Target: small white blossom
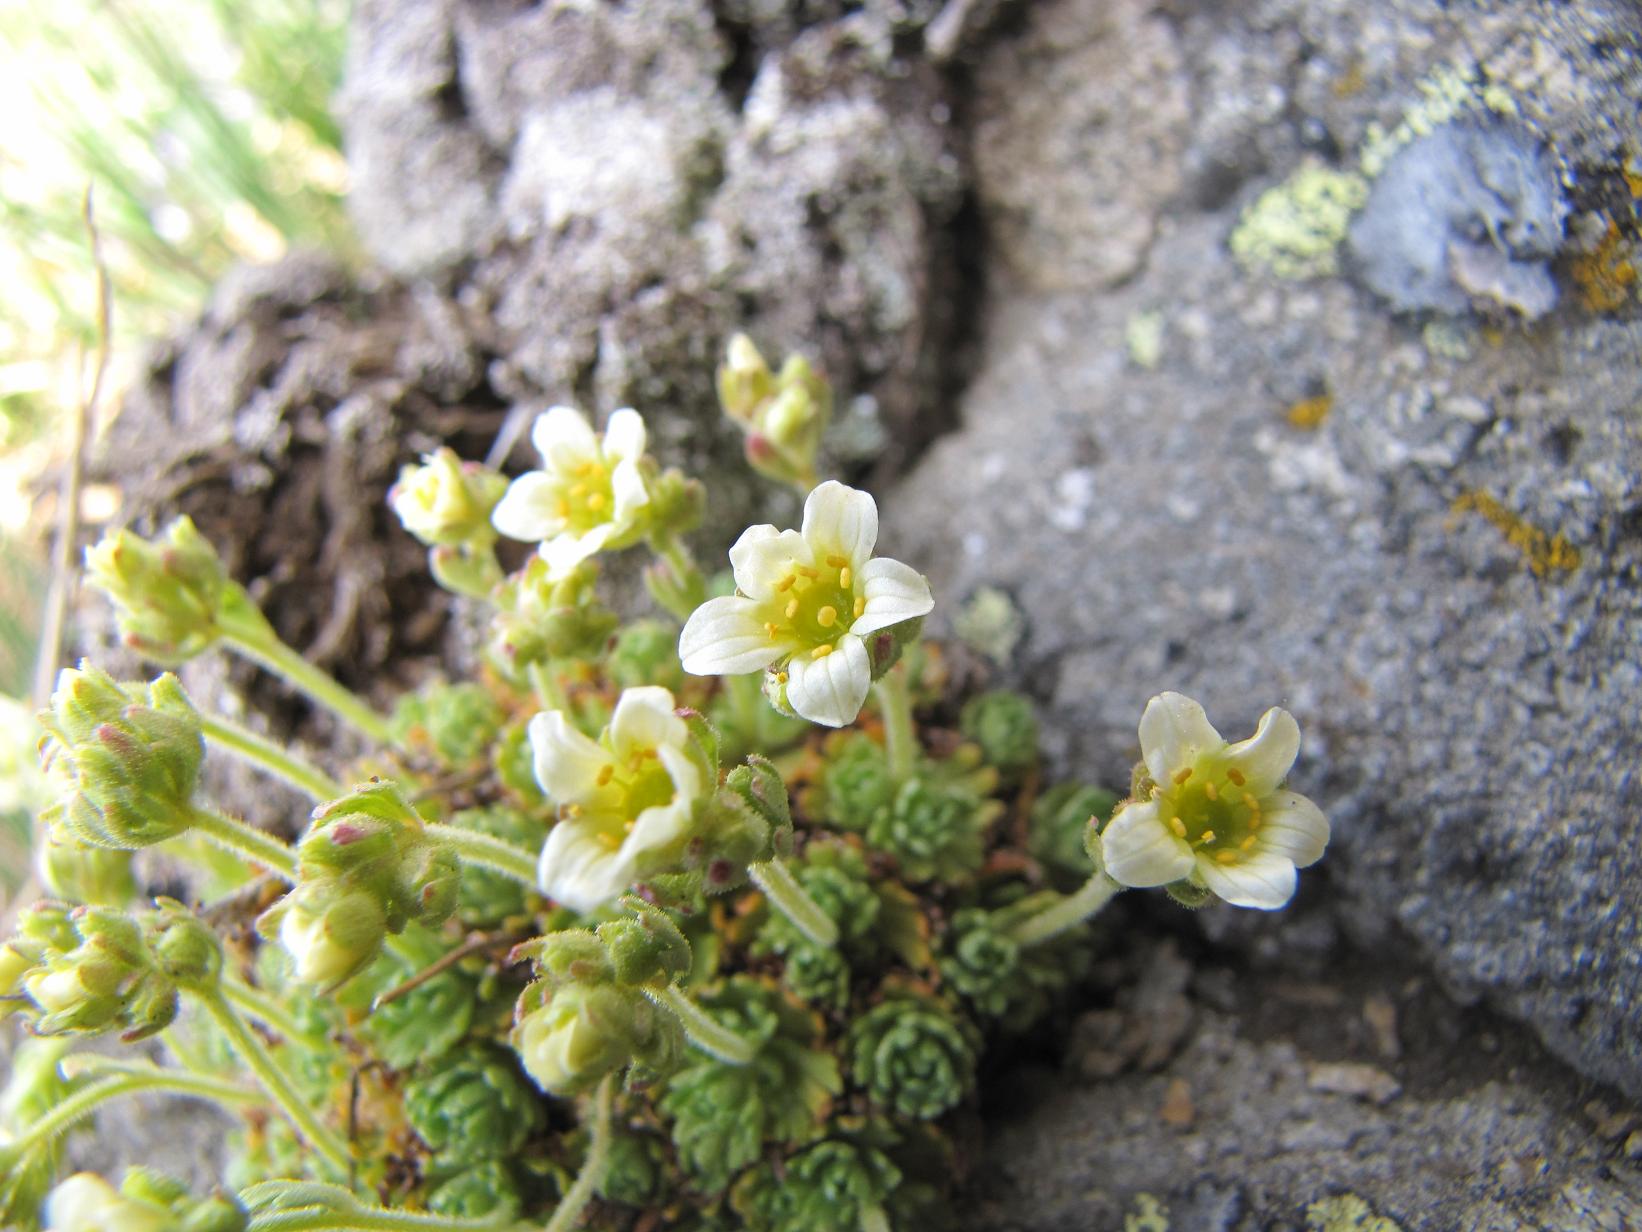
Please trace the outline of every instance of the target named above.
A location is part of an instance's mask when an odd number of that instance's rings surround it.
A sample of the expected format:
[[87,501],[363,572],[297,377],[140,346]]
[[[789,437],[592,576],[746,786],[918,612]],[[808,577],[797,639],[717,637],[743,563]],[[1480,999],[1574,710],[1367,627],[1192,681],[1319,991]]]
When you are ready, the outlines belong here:
[[826,726],[841,727],[856,719],[874,675],[865,637],[925,616],[934,605],[927,579],[902,562],[871,556],[879,528],[876,504],[869,494],[830,480],[813,489],[806,502],[800,531],[780,531],[767,524],[746,529],[729,553],[739,594],[710,600],[691,615],[682,632],[679,649],[685,671],[698,675],[735,674],[771,669],[784,675],[786,701],[797,715]]
[[665,688],[650,686],[624,690],[605,731],[597,742],[578,731],[561,710],[535,715],[529,726],[536,778],[546,794],[562,808],[562,818],[549,833],[539,861],[538,880],[544,894],[579,911],[587,912],[617,897],[646,872],[645,858],[673,845],[688,833],[697,805],[716,784],[683,719],[675,713],[673,695]]
[[622,409],[611,414],[601,442],[585,416],[571,407],[555,406],[536,419],[531,439],[543,458],[543,469],[525,473],[514,480],[492,514],[494,528],[510,538],[540,544],[540,551],[557,577],[602,550],[631,546],[644,532],[649,495],[640,465],[646,446],[646,427],[636,410]]
[[1264,714],[1253,737],[1232,745],[1224,740],[1196,701],[1176,693],[1164,693],[1149,701],[1138,730],[1144,761],[1152,785],[1147,796],[1124,803],[1100,836],[1105,871],[1123,886],[1150,887],[1187,879],[1234,905],[1271,910],[1285,906],[1296,889],[1296,869],[1319,860],[1330,837],[1330,825],[1313,800],[1281,787],[1300,749],[1299,727],[1289,712],[1275,707]]
[[164,1232],[178,1223],[164,1208],[125,1197],[96,1173],[80,1172],[55,1185],[47,1200],[44,1213],[47,1232]]

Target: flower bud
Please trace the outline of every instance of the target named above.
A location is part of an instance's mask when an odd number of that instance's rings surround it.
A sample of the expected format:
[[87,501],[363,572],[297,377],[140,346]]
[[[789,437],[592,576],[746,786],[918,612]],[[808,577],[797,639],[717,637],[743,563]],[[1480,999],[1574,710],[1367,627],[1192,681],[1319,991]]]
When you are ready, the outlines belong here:
[[176,1223],[165,1209],[126,1198],[96,1174],[82,1172],[69,1177],[54,1188],[47,1201],[45,1215],[47,1232],[178,1232]]
[[363,890],[338,896],[332,885],[321,882],[300,886],[259,920],[259,930],[268,936],[277,925],[277,938],[293,963],[295,979],[300,983],[329,988],[342,983],[375,957],[386,933],[382,910],[373,896]]
[[821,438],[832,413],[831,387],[802,356],[792,355],[785,361],[779,374],[774,376],[752,342],[740,333],[730,341],[726,360],[718,372],[719,397],[724,410],[745,432],[745,458],[753,468],[771,479],[807,488],[813,485]]
[[208,991],[216,986],[222,967],[221,944],[215,932],[175,900],[161,899],[156,901],[160,911],[150,943],[158,969],[170,980],[189,991]]
[[431,549],[429,555],[430,572],[438,585],[449,592],[479,599],[487,599],[503,578],[502,571],[491,547],[439,545]]
[[537,554],[518,572],[508,577],[496,594],[497,611],[492,621],[488,650],[496,664],[517,680],[528,665],[566,658],[591,659],[603,651],[618,623],[617,616],[597,600],[595,586],[598,574],[597,566],[588,560],[557,577],[546,559]]
[[422,465],[406,465],[388,495],[389,503],[407,531],[428,547],[473,545],[488,548],[498,536],[491,523],[491,514],[509,485],[506,477],[477,463],[464,462],[448,447],[423,456]]
[[217,639],[230,589],[234,587],[215,551],[186,516],[172,522],[160,537],[150,543],[126,530],[112,531],[86,552],[87,579],[107,594],[115,606],[118,625],[127,644],[151,658],[174,664],[199,654]]
[[664,912],[633,895],[620,900],[627,917],[602,923],[595,932],[605,948],[618,983],[631,986],[668,983],[690,969],[692,959],[690,946],[682,933]]
[[47,889],[55,896],[80,903],[121,906],[131,901],[137,895],[137,886],[132,869],[132,854],[129,850],[105,848],[83,844],[69,836],[55,837],[48,833],[40,836],[36,854],[36,872]]
[[[543,1005],[521,1015],[514,1028],[511,1041],[527,1072],[543,1090],[556,1095],[573,1094],[591,1087],[602,1076],[627,1064],[631,1057],[622,1020],[634,1007],[633,998],[614,988],[569,984],[554,991]],[[639,997],[638,1004],[649,1005]]]
[[720,366],[717,375],[718,392],[721,406],[727,416],[739,424],[750,426],[755,422],[757,410],[775,391],[774,376],[757,347],[746,333],[736,333],[728,343],[725,362]]
[[126,1040],[142,1039],[167,1027],[178,1012],[176,984],[158,969],[141,928],[132,918],[110,908],[80,908],[71,916],[79,943],[72,949],[44,954],[44,962],[23,978],[23,989],[42,1014],[34,1029],[43,1036],[62,1032],[95,1033],[118,1029]]
[[135,848],[163,841],[186,831],[192,821],[192,801],[205,751],[199,717],[174,676],[167,673],[149,685],[123,689],[105,673],[85,662],[80,668],[63,670],[50,709],[39,716],[47,734],[42,741],[42,758],[62,788],[63,796],[42,815],[83,843],[106,848]]

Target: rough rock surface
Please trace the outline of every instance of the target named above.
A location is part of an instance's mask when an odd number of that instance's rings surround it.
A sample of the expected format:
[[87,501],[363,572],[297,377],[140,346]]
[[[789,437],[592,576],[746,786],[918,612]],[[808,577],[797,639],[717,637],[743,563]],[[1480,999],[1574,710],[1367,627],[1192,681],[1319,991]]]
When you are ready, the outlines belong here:
[[[1623,166],[1642,94],[1635,4],[1106,0],[805,3],[635,0],[627,5],[368,0],[358,5],[344,109],[362,240],[404,286],[299,258],[225,286],[202,325],[165,352],[125,417],[116,467],[141,479],[137,510],[191,511],[276,612],[287,639],[365,687],[385,663],[441,650],[446,606],[421,580],[422,552],[391,526],[381,498],[401,462],[441,440],[474,457],[549,398],[646,409],[663,458],[715,474],[715,542],[774,505],[719,465],[736,447],[711,408],[711,366],[730,331],[748,327],[766,351],[818,350],[850,408],[890,428],[892,471],[960,413],[962,423],[885,496],[885,549],[932,574],[939,626],[983,583],[1012,592],[1028,629],[1010,672],[1040,699],[1061,770],[1124,783],[1143,701],[1163,687],[1198,695],[1229,734],[1244,734],[1271,703],[1295,710],[1308,737],[1295,784],[1328,805],[1336,842],[1283,917],[1211,908],[1182,925],[1191,968],[1167,987],[1120,972],[1078,1031],[1072,1082],[1005,1116],[986,1227],[1117,1227],[1145,1191],[1175,1210],[1175,1227],[1300,1228],[1311,1201],[1345,1189],[1409,1227],[1624,1227],[1637,1219],[1636,1165],[1582,1080],[1642,1093],[1642,789],[1639,779],[1642,314],[1571,294],[1581,236],[1605,214],[1635,228]],[[1538,323],[1399,317],[1347,276],[1289,283],[1235,264],[1225,241],[1248,204],[1305,164],[1348,170],[1465,95],[1545,137],[1569,187],[1572,237],[1551,267],[1562,296]],[[1460,1011],[1422,983],[1439,1046],[1381,1053],[1342,957],[1365,949],[1391,1003],[1429,967],[1449,993],[1493,1008]],[[1333,987],[1330,1012],[1266,1013],[1294,980]],[[1518,1021],[1585,1078],[1545,1060]],[[1151,928],[1172,916],[1123,907]]]

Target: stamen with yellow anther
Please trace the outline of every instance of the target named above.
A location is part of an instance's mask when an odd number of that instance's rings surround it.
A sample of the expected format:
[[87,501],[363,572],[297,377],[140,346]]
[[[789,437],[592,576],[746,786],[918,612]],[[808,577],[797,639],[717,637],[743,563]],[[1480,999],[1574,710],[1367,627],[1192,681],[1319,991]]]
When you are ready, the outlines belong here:
[[1246,786],[1246,780],[1244,775],[1234,767],[1227,769],[1226,776],[1232,783],[1239,787]]
[[837,622],[837,610],[833,607],[829,605],[822,607],[817,614],[817,621],[823,628],[829,628]]
[[1203,791],[1205,795],[1210,801],[1214,801],[1218,800],[1218,790],[1214,782],[1204,782]]
[[852,585],[852,574],[849,566],[845,566],[840,569],[839,578],[839,584],[842,589],[851,589]]
[[866,601],[864,597],[857,597],[854,601],[853,610],[854,618],[859,619],[864,613],[866,605]]
[[615,767],[611,764],[606,764],[600,770],[596,778],[596,785],[602,788],[609,785],[615,774]]
[[1193,767],[1186,767],[1177,772],[1173,777],[1173,782],[1177,785],[1182,785],[1190,779],[1193,773]]
[[812,659],[819,660],[831,654],[834,648],[831,644],[823,644],[814,648],[811,652]]
[[1179,768],[1167,776],[1151,797],[1158,801],[1162,817],[1172,834],[1202,855],[1224,865],[1238,864],[1258,846],[1255,834],[1261,823],[1261,807],[1240,771],[1218,764],[1214,758],[1200,758],[1196,764]]
[[794,619],[797,615],[800,609],[800,604],[798,600],[794,599],[787,604],[784,614],[788,620]]

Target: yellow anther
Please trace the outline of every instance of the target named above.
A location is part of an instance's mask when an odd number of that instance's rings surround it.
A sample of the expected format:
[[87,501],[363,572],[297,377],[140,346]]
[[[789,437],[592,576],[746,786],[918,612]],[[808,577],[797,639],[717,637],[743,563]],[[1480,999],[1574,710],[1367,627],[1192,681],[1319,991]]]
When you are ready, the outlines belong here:
[[1245,791],[1242,795],[1242,800],[1245,805],[1257,815],[1260,811],[1259,802],[1253,794]]
[[796,617],[800,606],[799,602],[796,598],[789,601],[784,610],[784,614],[786,619],[790,620]]
[[596,837],[598,842],[608,850],[616,850],[621,846],[622,840],[621,836],[609,831],[599,831]]
[[606,499],[603,493],[597,492],[593,492],[587,497],[586,504],[589,509],[596,512],[600,510],[604,507]]
[[785,685],[789,678],[787,672],[781,671],[776,674],[776,682],[781,685]]
[[819,575],[818,571],[811,567],[799,565],[795,566],[796,572],[811,580],[817,579]]
[[1220,863],[1229,865],[1238,862],[1240,857],[1238,852],[1229,850],[1223,850],[1215,853],[1215,859]]
[[1210,829],[1204,831],[1198,840],[1199,843],[1208,844],[1214,842],[1216,837],[1216,832]]
[[1215,784],[1211,781],[1204,784],[1204,795],[1211,801],[1217,801],[1219,797],[1219,793]]
[[848,562],[846,558],[837,554],[829,554],[826,558],[827,565],[833,568],[842,568],[847,566]]
[[854,600],[853,611],[854,618],[858,619],[863,615],[866,605],[866,601],[864,597],[859,596]]
[[574,469],[574,473],[579,476],[584,477],[592,474],[597,467],[597,463],[591,460],[580,462]]
[[1180,770],[1173,775],[1173,782],[1177,785],[1182,785],[1192,777],[1193,771],[1193,767],[1187,767]]
[[1249,817],[1246,824],[1250,833],[1257,831],[1262,823],[1262,819],[1257,812]]
[[1245,786],[1246,780],[1243,774],[1235,768],[1228,768],[1226,772],[1226,777],[1234,784],[1239,787]]
[[852,586],[852,573],[849,567],[846,566],[840,569],[839,578],[839,586],[843,589],[850,589]]
[[565,816],[572,819],[580,816],[583,811],[582,806],[575,804],[568,804],[564,809]]
[[615,767],[611,764],[606,763],[600,770],[596,779],[596,785],[601,788],[607,786],[613,778],[615,773]]
[[1170,826],[1178,837],[1184,838],[1187,833],[1187,828],[1181,819],[1177,818],[1171,819]]
[[778,636],[778,626],[773,622],[766,622],[764,628],[768,637],[773,640]]
[[787,591],[793,586],[796,580],[796,574],[787,574],[781,581],[776,584],[775,589],[778,593]]
[[834,648],[831,644],[825,644],[815,647],[811,654],[812,659],[819,660],[826,657],[831,654]]
[[623,824],[624,832],[631,833],[636,824],[636,818],[626,820]]
[[584,482],[572,484],[570,491],[571,498],[582,498],[586,496],[590,490],[588,484]]
[[565,499],[561,498],[556,503],[555,512],[561,520],[569,518],[571,511],[570,503]]
[[823,607],[817,612],[816,621],[824,628],[830,627],[837,622],[837,610],[833,607],[829,605]]
[[1256,838],[1252,833],[1242,840],[1239,846],[1244,851],[1249,851],[1253,849],[1257,842]]

